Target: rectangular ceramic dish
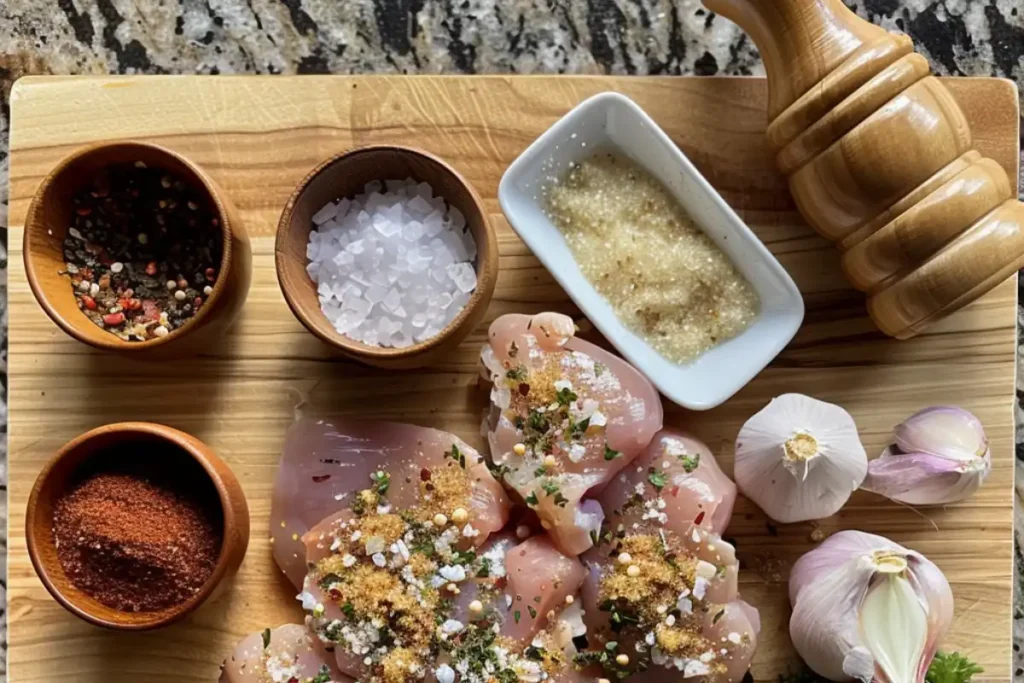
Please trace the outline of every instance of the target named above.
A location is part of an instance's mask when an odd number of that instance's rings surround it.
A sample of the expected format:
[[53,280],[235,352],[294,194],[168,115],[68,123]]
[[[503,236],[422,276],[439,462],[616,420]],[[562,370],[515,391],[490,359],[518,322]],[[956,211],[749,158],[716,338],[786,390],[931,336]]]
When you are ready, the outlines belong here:
[[[499,201],[511,225],[591,321],[625,358],[642,371],[667,398],[688,409],[705,410],[719,406],[757,375],[792,339],[804,316],[803,298],[788,273],[658,125],[638,106],[624,95],[608,92],[591,97],[573,109],[534,142],[506,171],[499,187]],[[762,305],[758,318],[739,335],[716,346],[688,364],[680,364],[667,360],[619,320],[610,304],[583,275],[560,231],[549,219],[542,204],[542,187],[558,180],[574,164],[582,161],[598,151],[614,151],[629,157],[663,184],[703,231],[723,250],[755,289]]]

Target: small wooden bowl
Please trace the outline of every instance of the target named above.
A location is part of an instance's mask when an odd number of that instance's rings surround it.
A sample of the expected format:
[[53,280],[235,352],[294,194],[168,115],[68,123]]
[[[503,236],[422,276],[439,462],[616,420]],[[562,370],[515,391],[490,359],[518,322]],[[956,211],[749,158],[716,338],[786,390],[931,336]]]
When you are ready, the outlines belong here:
[[[174,623],[194,611],[214,593],[218,586],[237,572],[247,549],[250,530],[248,507],[241,487],[231,470],[206,444],[183,432],[163,425],[140,422],[127,422],[102,426],[80,435],[61,448],[40,473],[31,492],[27,507],[26,536],[29,555],[36,572],[47,590],[68,611],[92,624],[112,629],[128,631],[150,630]],[[192,468],[196,477],[194,491],[208,490],[210,509],[219,511],[223,521],[223,537],[218,560],[213,572],[196,595],[184,603],[154,612],[123,612],[104,605],[71,584],[60,563],[54,541],[53,524],[55,507],[61,496],[84,477],[102,469],[99,464],[102,457],[127,444],[140,444],[142,457],[151,458],[157,449],[167,466],[177,472],[182,468]]]
[[[456,170],[440,159],[424,151],[398,146],[369,146],[348,151],[329,158],[314,169],[298,186],[286,204],[279,223],[276,239],[276,270],[283,294],[294,315],[310,332],[349,358],[374,366],[393,369],[420,367],[431,363],[453,350],[482,319],[492,296],[498,269],[497,240],[480,196]],[[454,320],[435,337],[405,348],[388,348],[367,345],[339,333],[322,312],[316,287],[306,272],[308,261],[306,253],[314,213],[331,201],[360,194],[367,183],[377,180],[410,178],[430,184],[436,194],[462,212],[477,244],[477,286],[465,307]]]
[[[156,351],[184,354],[208,348],[222,337],[227,326],[235,319],[245,300],[251,279],[251,251],[249,241],[237,211],[226,195],[201,168],[177,153],[153,144],[129,141],[90,145],[78,150],[60,162],[39,185],[31,202],[25,222],[23,249],[26,274],[33,293],[46,314],[63,330],[75,339],[100,349],[141,355]],[[70,222],[73,196],[102,170],[116,164],[137,162],[167,170],[209,199],[222,226],[223,252],[218,277],[211,294],[196,315],[166,336],[144,341],[125,341],[96,325],[79,309],[69,279],[59,274],[65,267],[63,244]]]

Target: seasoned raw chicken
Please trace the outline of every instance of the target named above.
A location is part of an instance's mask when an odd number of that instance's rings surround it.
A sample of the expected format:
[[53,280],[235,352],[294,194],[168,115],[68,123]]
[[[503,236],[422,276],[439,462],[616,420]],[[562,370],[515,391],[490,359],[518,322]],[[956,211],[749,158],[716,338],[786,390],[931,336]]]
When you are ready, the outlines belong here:
[[489,328],[489,344],[482,350],[482,360],[488,379],[492,380],[491,411],[486,423],[492,459],[505,481],[536,512],[562,552],[575,556],[590,547],[604,515],[596,502],[582,500],[587,493],[604,484],[639,455],[662,424],[662,409],[658,393],[647,379],[625,361],[589,343],[575,338],[573,320],[561,314],[544,313],[532,316],[512,314],[499,317]]
[[359,419],[326,420],[306,418],[295,423],[288,432],[274,488],[270,530],[275,560],[296,587],[300,588],[307,572],[305,549],[301,538],[307,531],[327,518],[348,513],[355,494],[371,484],[370,476],[385,469],[391,477],[388,498],[396,506],[409,506],[418,498],[422,472],[449,464],[465,463],[469,488],[464,501],[472,528],[479,533],[469,540],[474,546],[482,543],[488,535],[501,529],[508,519],[509,502],[502,488],[494,479],[478,453],[454,435],[439,430],[406,424]]
[[[299,597],[307,614],[307,624],[323,645],[333,650],[338,669],[366,683],[413,683],[426,679],[452,683],[444,667],[466,661],[459,675],[468,683],[486,683],[497,673],[485,671],[487,666],[505,672],[499,679],[530,672],[539,675],[542,667],[551,676],[568,664],[562,652],[583,629],[578,602],[565,599],[577,591],[586,574],[578,559],[561,554],[544,535],[518,543],[511,532],[492,535],[483,545],[473,546],[484,535],[474,528],[468,503],[475,477],[472,465],[460,454],[447,454],[440,464],[419,469],[413,478],[393,473],[388,466],[374,472],[367,488],[352,494],[351,506],[310,529],[302,538],[309,570]],[[550,652],[550,661],[533,655]]]
[[[722,473],[707,447],[681,431],[665,430],[656,435],[646,450],[598,496],[608,515],[598,546],[582,557],[589,572],[583,591],[590,660],[610,674],[632,673],[631,679],[646,683],[670,675],[709,681],[740,681],[749,667],[760,627],[757,611],[739,599],[737,588],[738,563],[733,547],[719,537],[729,523],[737,487]],[[628,653],[628,664],[617,663],[615,653]],[[618,643],[616,652],[608,654],[604,647],[607,642]]]
[[323,650],[319,643],[313,639],[305,626],[294,624],[287,624],[274,629],[252,634],[244,639],[222,665],[221,683],[351,683],[352,679],[338,672],[331,655]]

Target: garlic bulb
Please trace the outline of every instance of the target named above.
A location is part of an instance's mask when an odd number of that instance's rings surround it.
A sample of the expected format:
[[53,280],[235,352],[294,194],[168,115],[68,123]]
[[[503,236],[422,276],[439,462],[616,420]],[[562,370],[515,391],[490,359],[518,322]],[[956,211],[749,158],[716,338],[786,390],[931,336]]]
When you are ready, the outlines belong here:
[[952,620],[953,599],[950,587],[941,571],[924,556],[881,537],[857,531],[843,531],[834,535],[798,560],[791,573],[789,589],[793,610],[790,622],[790,635],[795,648],[808,666],[820,675],[833,681],[861,680],[867,683],[874,679],[880,683],[922,683],[929,665]]
[[863,488],[897,501],[913,505],[947,504],[965,499],[978,489],[991,470],[991,456],[986,436],[978,418],[964,409],[948,406],[937,406],[920,411],[896,427],[894,435],[895,442],[878,458],[869,463]]
[[740,491],[755,502],[770,518],[783,523],[820,519],[836,513],[863,481],[867,470],[867,458],[852,417],[841,407],[798,394],[785,394],[774,399],[763,409],[748,420],[739,433],[736,444],[734,474]]

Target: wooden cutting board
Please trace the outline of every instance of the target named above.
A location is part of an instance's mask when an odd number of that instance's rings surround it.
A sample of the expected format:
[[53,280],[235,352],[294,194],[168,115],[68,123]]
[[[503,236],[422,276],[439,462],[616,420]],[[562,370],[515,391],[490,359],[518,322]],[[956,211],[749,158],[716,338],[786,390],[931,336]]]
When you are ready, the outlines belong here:
[[[772,681],[797,661],[786,636],[789,611],[785,581],[792,561],[814,546],[811,536],[851,527],[885,535],[926,554],[946,572],[956,596],[956,615],[944,648],[960,650],[985,666],[987,680],[1010,680],[1015,281],[1007,281],[979,301],[909,342],[884,338],[863,315],[863,298],[843,281],[836,250],[803,225],[764,145],[766,88],[764,80],[723,78],[504,77],[166,77],[23,78],[12,91],[10,282],[10,667],[15,683],[46,681],[208,683],[217,677],[219,663],[244,634],[301,618],[293,594],[275,574],[267,540],[271,485],[286,430],[297,410],[409,421],[446,429],[477,445],[483,397],[475,390],[478,354],[486,328],[483,324],[441,367],[414,372],[388,373],[339,362],[290,315],[276,284],[272,255],[274,229],[285,199],[302,176],[323,158],[351,146],[386,142],[420,146],[450,161],[476,186],[490,209],[500,239],[501,273],[486,322],[505,312],[578,311],[509,228],[495,199],[498,182],[507,165],[554,121],[583,99],[604,90],[619,90],[636,100],[676,141],[793,275],[807,302],[807,320],[796,338],[768,369],[725,405],[703,414],[667,406],[666,423],[690,428],[706,441],[728,473],[732,471],[732,445],[740,425],[775,395],[798,391],[843,405],[855,416],[869,454],[880,452],[894,424],[921,407],[942,403],[961,404],[981,417],[991,441],[994,469],[983,490],[962,505],[914,511],[866,493],[856,494],[839,515],[815,525],[772,526],[752,503],[740,499],[727,536],[735,540],[743,566],[741,593],[762,611],[762,641],[752,670],[756,680]],[[254,281],[241,321],[220,346],[193,360],[148,364],[99,353],[70,340],[44,316],[27,287],[21,257],[22,224],[31,195],[45,173],[80,144],[119,137],[155,141],[185,154],[209,171],[236,202],[254,242]],[[231,590],[180,625],[155,633],[122,636],[92,628],[66,613],[46,594],[27,559],[23,529],[27,495],[45,460],[70,438],[97,425],[127,419],[151,420],[184,429],[210,444],[230,464],[246,489],[254,529],[246,561]],[[978,149],[1017,177],[1018,104],[1012,83],[988,79],[947,80],[972,125]]]

